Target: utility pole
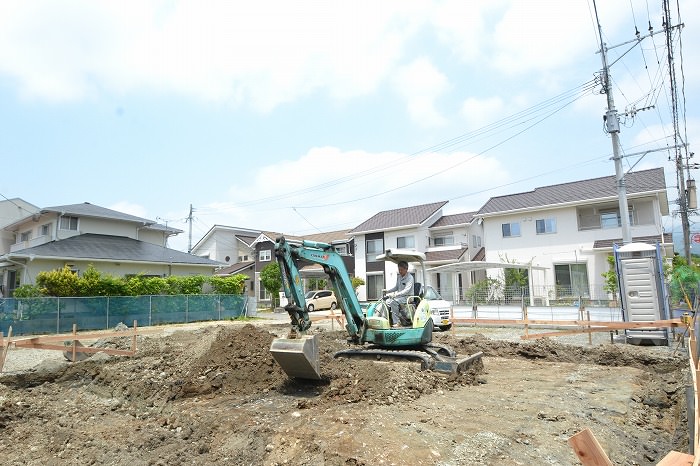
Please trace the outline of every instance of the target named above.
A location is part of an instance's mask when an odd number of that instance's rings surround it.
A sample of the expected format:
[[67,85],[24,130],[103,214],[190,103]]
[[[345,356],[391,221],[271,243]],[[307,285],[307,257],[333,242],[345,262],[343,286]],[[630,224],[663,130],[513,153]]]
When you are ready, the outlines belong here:
[[[682,227],[684,255],[688,265],[692,264],[690,241],[690,227],[688,215],[689,208],[697,208],[696,202],[695,183],[690,177],[689,166],[687,162],[687,157],[683,156],[681,147],[685,148],[687,155],[687,144],[681,144],[679,131],[677,86],[676,81],[672,44],[672,32],[670,7],[668,0],[664,0],[663,5],[665,36],[667,51],[667,58],[669,71],[673,129],[674,130],[675,162],[679,197],[678,201]],[[688,188],[686,191],[685,172],[686,168],[688,172]]]
[[189,224],[189,230],[188,249],[188,253],[191,253],[192,247],[192,232],[193,212],[193,208],[191,203],[190,205],[189,214],[187,218],[187,220]]
[[622,236],[623,244],[627,244],[632,242],[630,227],[629,215],[624,174],[619,146],[619,135],[620,129],[618,113],[615,107],[612,90],[612,84],[609,75],[609,69],[607,59],[607,47],[603,41],[602,30],[598,16],[596,1],[593,2],[600,40],[600,51],[603,65],[602,74],[603,85],[604,91],[607,97],[607,109],[605,117],[606,128],[611,137],[613,152],[613,157],[615,168],[620,216],[620,220],[622,228]]

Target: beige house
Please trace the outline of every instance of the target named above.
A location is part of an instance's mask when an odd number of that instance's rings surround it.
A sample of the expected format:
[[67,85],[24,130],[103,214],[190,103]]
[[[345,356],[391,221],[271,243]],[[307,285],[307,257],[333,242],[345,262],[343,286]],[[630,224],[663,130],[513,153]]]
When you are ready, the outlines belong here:
[[168,238],[183,231],[150,220],[87,203],[44,208],[2,226],[3,235],[12,238],[0,251],[0,273],[3,296],[11,296],[14,289],[23,284],[33,284],[38,272],[62,268],[66,266],[79,273],[91,265],[101,272],[117,276],[124,276],[140,274],[148,276],[189,275],[195,274],[212,275],[222,264],[213,260],[181,252],[167,247]]

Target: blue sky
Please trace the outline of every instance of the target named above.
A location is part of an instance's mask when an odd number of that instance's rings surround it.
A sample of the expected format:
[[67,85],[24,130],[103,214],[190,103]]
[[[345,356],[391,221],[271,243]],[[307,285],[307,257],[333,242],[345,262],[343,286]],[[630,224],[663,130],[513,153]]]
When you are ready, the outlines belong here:
[[[445,215],[477,210],[489,197],[526,191],[535,187],[615,174],[611,142],[602,125],[607,102],[595,78],[602,66],[592,1],[355,1],[351,2],[111,1],[0,1],[0,196],[19,197],[40,207],[87,202],[160,221],[185,231],[169,244],[176,249],[187,250],[189,225],[185,221],[191,204],[194,208],[193,244],[215,224],[268,230],[297,235],[352,228],[379,211],[446,200]],[[613,49],[652,28],[661,31],[661,1],[609,0],[596,4],[610,60],[616,109],[625,115],[620,136],[623,154],[632,154],[673,145],[664,33]],[[700,3],[681,0],[679,21],[674,3],[673,24],[684,23],[683,34],[673,33],[682,137],[693,145],[700,132],[700,60],[698,56]],[[675,168],[667,150],[624,158],[625,169],[665,167],[670,201],[677,199]],[[680,224],[678,216],[667,219],[667,229]]]

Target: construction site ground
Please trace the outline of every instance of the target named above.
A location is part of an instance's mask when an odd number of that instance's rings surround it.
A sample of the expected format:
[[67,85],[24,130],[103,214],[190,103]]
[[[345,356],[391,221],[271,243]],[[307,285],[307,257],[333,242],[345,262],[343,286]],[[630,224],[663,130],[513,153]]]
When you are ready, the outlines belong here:
[[[136,356],[109,356],[100,352],[81,362],[69,363],[60,351],[10,349],[0,379],[0,457],[5,465],[218,465],[580,465],[567,439],[588,427],[615,465],[654,465],[672,450],[688,452],[687,389],[690,384],[686,349],[678,343],[662,347],[613,344],[608,333],[594,334],[590,345],[587,334],[536,340],[521,340],[522,328],[460,327],[454,331],[435,334],[435,341],[451,345],[461,356],[483,352],[482,361],[460,376],[421,371],[417,362],[333,358],[334,352],[347,347],[346,332],[337,325],[315,324],[312,330],[320,334],[321,382],[289,380],[268,352],[273,338],[286,335],[289,325],[278,319],[256,319],[249,322],[221,322],[163,328],[161,333],[139,336]],[[114,338],[83,343],[112,348],[130,348],[131,338]]]

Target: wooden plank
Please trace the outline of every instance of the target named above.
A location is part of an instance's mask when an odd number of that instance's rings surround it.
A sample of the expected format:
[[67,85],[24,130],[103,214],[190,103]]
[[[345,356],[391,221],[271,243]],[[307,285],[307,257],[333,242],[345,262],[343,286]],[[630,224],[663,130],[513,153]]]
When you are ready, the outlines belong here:
[[613,464],[610,460],[589,428],[585,429],[569,438],[568,443],[574,450],[576,454],[583,466],[612,466]]
[[[131,350],[124,350],[108,348],[90,347],[76,345],[75,352],[78,353],[94,353],[103,352],[107,354],[120,355],[133,355],[136,353]],[[72,345],[69,346],[53,344],[33,343],[31,344],[26,344],[19,346],[19,348],[26,349],[36,349],[51,350],[64,351],[68,350],[72,352]]]
[[692,455],[675,451],[671,451],[659,462],[658,462],[656,466],[688,466],[692,465],[694,461],[694,457]]
[[689,335],[689,349],[693,365],[697,368],[698,366],[697,342],[697,338],[693,327],[688,327]]
[[[121,337],[131,337],[134,335],[133,331],[112,331],[108,332],[95,332],[77,333],[77,339],[82,340],[95,340],[104,338]],[[28,337],[24,338],[20,338],[13,340],[13,344],[18,342],[21,346],[23,342],[27,342],[31,341],[45,343],[45,342],[66,341],[71,341],[75,338],[72,333],[70,334],[64,334]],[[137,335],[144,335],[161,333],[163,329],[149,329],[139,328]]]
[[561,327],[568,326],[582,326],[601,327],[605,329],[636,329],[670,327],[684,326],[679,319],[673,319],[644,322],[609,322],[597,321],[575,320],[532,320],[510,319],[481,319],[464,318],[460,319],[454,319],[453,323],[486,324],[505,324],[528,325],[544,325]]
[[603,328],[580,328],[572,330],[563,330],[551,332],[545,332],[533,334],[525,335],[521,335],[520,339],[535,339],[553,337],[568,335],[572,335],[585,333],[600,332],[604,332],[609,331],[609,329]]
[[[694,374],[693,378],[694,382],[694,396],[695,400],[694,413],[694,423],[695,423],[693,444],[694,446],[694,451],[696,454],[700,453],[700,390],[698,386],[698,380],[700,380],[700,370],[699,372],[696,365],[695,370],[691,370]],[[693,464],[697,464],[697,461]]]

